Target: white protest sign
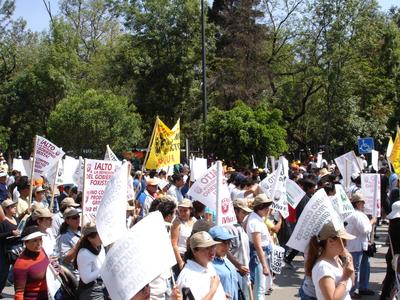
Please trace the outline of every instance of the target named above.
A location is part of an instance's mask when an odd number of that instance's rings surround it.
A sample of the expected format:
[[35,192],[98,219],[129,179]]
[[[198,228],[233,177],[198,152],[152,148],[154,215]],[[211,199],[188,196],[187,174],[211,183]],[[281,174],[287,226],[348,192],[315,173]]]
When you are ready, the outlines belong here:
[[47,177],[47,180],[54,186],[58,186],[63,184],[63,161],[61,160],[59,160],[57,164],[50,170],[46,177]]
[[67,155],[66,155],[63,161],[63,180],[64,184],[71,184],[78,185],[78,182],[74,179],[74,175],[75,171],[79,164],[79,160]]
[[268,158],[266,155],[265,160],[264,171],[267,172],[269,171],[268,164]]
[[[117,161],[111,161],[97,160],[85,159],[84,176],[83,201],[83,213],[90,215],[96,215],[97,210],[100,203],[103,197],[104,192],[107,185],[109,181],[118,168],[121,166],[121,162]],[[125,201],[126,199],[126,191],[125,193]]]
[[317,155],[317,163],[316,161],[317,168],[321,168],[322,166],[322,152],[319,152]]
[[61,148],[58,147],[51,142],[44,138],[36,135],[36,140],[34,154],[34,178],[37,178],[41,176],[45,176],[56,163],[63,157],[64,153]]
[[272,272],[276,274],[281,274],[281,270],[283,266],[283,263],[285,254],[285,250],[284,248],[279,246],[273,245],[272,247],[271,266],[270,264],[271,270]]
[[252,159],[252,168],[253,170],[258,168],[259,167],[255,164],[254,155],[251,155]]
[[354,152],[355,151],[350,151],[335,159],[336,164],[344,180],[344,183],[345,187],[348,187],[350,183],[349,178],[351,178],[351,175],[356,174],[360,174],[361,172],[361,167],[358,162],[357,157]]
[[272,191],[272,187],[274,183],[277,172],[278,171],[274,171],[274,172],[270,174],[259,183],[259,185],[263,192],[264,193],[269,197],[271,197]]
[[217,184],[217,191],[216,195],[217,205],[217,225],[227,225],[236,223],[236,216],[234,210],[233,203],[231,199],[229,189],[225,178],[223,174],[222,163],[221,161],[217,161],[217,179],[216,177]]
[[116,156],[109,146],[110,145],[106,145],[106,151],[105,155],[104,160],[111,161],[119,161],[118,157]]
[[104,194],[98,208],[96,216],[96,226],[103,245],[107,246],[117,240],[126,233],[126,214],[128,183],[128,169],[129,163],[125,162],[112,176],[105,189]]
[[13,161],[13,170],[17,170],[21,172],[21,176],[26,176],[30,177],[31,172],[32,168],[32,160],[30,159],[26,160],[14,158]]
[[290,179],[287,179],[286,185],[286,189],[287,201],[290,206],[295,209],[303,197],[304,197],[305,193],[303,190],[297,183]]
[[51,264],[49,264],[46,271],[46,278],[47,288],[49,299],[54,299],[54,297],[57,292],[60,288],[61,287],[61,283],[56,274],[56,272],[53,268]]
[[207,172],[207,159],[194,157],[195,158],[190,159],[189,163],[190,167],[191,181],[193,182],[199,178],[202,175]]
[[198,201],[202,203],[209,208],[214,211],[216,211],[216,199],[217,179],[216,181],[217,173],[217,166],[218,165],[214,164],[198,179],[193,183],[188,192],[187,195],[191,197],[193,201]]
[[274,182],[272,186],[271,198],[273,199],[273,203],[271,204],[271,208],[275,210],[280,212],[283,218],[287,218],[289,214],[287,204],[288,204],[287,200],[286,191],[286,181],[288,178],[288,160],[282,156],[280,156],[279,163]]
[[143,287],[176,264],[176,260],[173,251],[169,235],[165,227],[164,220],[160,212],[156,211],[151,213],[125,233],[124,236],[115,243],[107,254],[106,259],[101,270],[101,276],[113,300],[129,300],[140,291]]
[[332,221],[336,229],[342,228],[343,224],[333,207],[331,202],[324,189],[319,189],[308,202],[300,216],[299,220],[297,222],[294,231],[286,245],[292,248],[304,252],[312,236],[317,235],[325,223]]
[[377,172],[379,171],[378,163],[379,157],[379,152],[375,150],[371,150],[371,164],[374,170]]
[[381,209],[380,202],[381,204],[381,192],[380,194],[381,187],[380,178],[380,174],[361,174],[361,190],[365,200],[364,213],[368,215],[372,215],[374,217],[380,217]]
[[351,203],[348,197],[341,184],[336,184],[335,186],[335,190],[336,192],[335,196],[330,197],[331,201],[332,201],[333,207],[341,218],[343,220],[354,211],[353,205]]
[[275,157],[273,156],[270,157],[271,162],[271,166],[272,172],[274,172],[276,168],[275,167]]
[[78,189],[78,191],[82,191],[83,193],[84,177],[84,159],[80,156],[78,160],[78,163],[76,167],[72,176],[73,182],[77,185]]

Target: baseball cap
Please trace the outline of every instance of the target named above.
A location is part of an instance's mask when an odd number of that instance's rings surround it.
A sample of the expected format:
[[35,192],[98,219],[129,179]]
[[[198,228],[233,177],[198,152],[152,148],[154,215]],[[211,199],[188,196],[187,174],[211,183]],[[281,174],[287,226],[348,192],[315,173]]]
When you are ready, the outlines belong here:
[[34,221],[40,218],[49,218],[53,217],[53,214],[48,210],[50,209],[44,208],[38,208],[34,210],[31,216],[32,220],[34,220]]
[[182,200],[178,205],[178,207],[193,208],[193,205],[191,200],[185,198],[185,199]]
[[235,208],[239,208],[245,211],[246,212],[251,213],[253,210],[248,207],[248,200],[244,198],[238,198],[233,201],[233,205]]
[[196,233],[190,237],[190,241],[189,243],[192,250],[192,251],[196,248],[205,248],[221,243],[217,241],[214,241],[210,234],[204,231],[201,231]]
[[81,232],[83,236],[87,236],[92,233],[97,232],[96,223],[93,221],[86,223],[83,227]]
[[339,237],[343,239],[350,240],[354,239],[356,237],[355,236],[350,234],[343,228],[336,230],[332,222],[327,222],[329,223],[324,224],[318,235],[319,240],[327,240],[328,238]]
[[229,233],[227,229],[221,226],[213,226],[208,232],[214,240],[218,240],[223,241],[230,240],[237,237]]
[[13,205],[16,205],[17,203],[10,199],[8,199],[4,200],[1,204],[2,208],[6,208]]
[[68,208],[64,211],[63,215],[64,219],[77,215],[78,215],[82,212],[80,210],[73,208]]
[[65,198],[61,201],[60,207],[62,208],[67,207],[79,207],[80,205],[76,203],[74,199],[71,197],[67,197]]

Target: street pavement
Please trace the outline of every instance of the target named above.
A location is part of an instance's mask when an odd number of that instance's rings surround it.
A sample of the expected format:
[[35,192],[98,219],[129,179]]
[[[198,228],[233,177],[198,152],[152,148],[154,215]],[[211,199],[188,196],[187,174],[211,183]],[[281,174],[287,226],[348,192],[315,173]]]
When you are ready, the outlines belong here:
[[[302,256],[298,255],[294,261],[294,269],[285,266],[281,274],[275,277],[272,295],[266,297],[266,299],[288,300],[291,299],[299,299],[298,294],[298,290],[304,277],[303,260]],[[383,225],[383,226],[378,227],[377,232],[378,238],[376,241],[377,245],[381,246],[375,256],[371,260],[371,269],[370,284],[369,288],[375,292],[375,296],[362,296],[362,299],[368,300],[379,299],[379,295],[381,290],[382,282],[385,276],[386,268],[385,255],[388,249],[388,248],[385,244],[388,226]],[[3,292],[4,299],[13,299],[14,291],[13,287],[6,287]]]

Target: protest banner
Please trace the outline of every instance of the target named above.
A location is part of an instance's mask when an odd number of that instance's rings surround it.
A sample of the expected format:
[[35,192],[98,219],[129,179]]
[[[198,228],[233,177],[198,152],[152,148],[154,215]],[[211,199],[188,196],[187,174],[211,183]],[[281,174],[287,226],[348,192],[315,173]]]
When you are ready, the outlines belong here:
[[394,143],[392,137],[390,136],[387,147],[386,153],[386,157],[389,158],[393,149]]
[[376,172],[379,171],[378,163],[379,157],[379,152],[375,150],[371,150],[371,164],[373,168]]
[[[98,207],[103,197],[104,192],[107,185],[109,181],[118,168],[121,166],[121,162],[117,161],[110,161],[98,160],[84,159],[84,176],[83,199],[82,203],[83,209],[83,214],[95,216],[97,212]],[[126,198],[126,192],[125,195]]]
[[218,165],[214,164],[203,174],[194,182],[188,191],[187,195],[194,201],[198,201],[202,203],[209,208],[214,211],[216,211],[216,202],[217,182],[216,178],[217,174],[217,166]]
[[265,159],[264,170],[267,174],[269,172],[268,163],[268,157],[266,155]]
[[128,173],[129,163],[125,162],[112,176],[105,188],[104,193],[98,208],[96,216],[96,226],[103,245],[107,246],[117,240],[123,235],[127,229],[126,224],[126,213],[128,185]]
[[48,295],[48,299],[55,299],[54,297],[56,293],[57,293],[61,286],[61,280],[58,274],[58,273],[51,264],[49,264],[46,271],[46,280]]
[[286,245],[294,249],[304,252],[312,236],[317,235],[324,224],[330,221],[332,222],[336,229],[342,228],[343,224],[333,207],[331,202],[324,189],[320,189],[314,194],[305,207],[296,224],[295,228]]
[[290,179],[287,179],[286,184],[286,189],[287,201],[290,206],[295,209],[303,197],[304,197],[305,193],[303,190],[297,183]]
[[47,177],[48,182],[51,184],[51,197],[50,201],[49,210],[52,211],[54,203],[55,191],[57,187],[58,186],[63,184],[63,161],[60,159],[56,165],[51,169]]
[[351,203],[346,193],[341,184],[336,184],[335,187],[336,194],[335,195],[330,197],[332,204],[333,207],[338,214],[341,218],[343,220],[354,211],[353,205]]
[[77,164],[73,174],[72,177],[74,184],[78,186],[77,190],[83,192],[84,178],[84,159],[80,156],[78,160],[78,164]]
[[37,178],[41,176],[45,176],[50,170],[65,154],[63,150],[44,138],[36,135],[36,140],[34,152],[33,165],[34,166],[33,170],[34,174],[32,177]]
[[225,178],[223,174],[222,163],[221,161],[217,161],[216,166],[217,170],[217,174],[216,179],[217,183],[216,196],[217,208],[216,215],[217,225],[227,225],[236,223],[236,216],[234,210],[232,199],[231,200],[229,189]]
[[282,266],[283,268],[285,254],[285,250],[284,248],[279,246],[273,245],[272,248],[271,263],[270,268],[271,266],[271,271],[276,274],[281,274]]
[[380,174],[361,174],[361,190],[365,200],[364,213],[368,215],[372,215],[374,217],[380,217],[381,209],[381,195],[380,191],[381,187],[380,178]]
[[395,139],[393,145],[392,150],[389,156],[389,159],[393,166],[394,170],[397,174],[400,174],[400,138],[399,133],[400,131],[398,127]]
[[78,185],[78,183],[74,177],[75,172],[79,164],[79,160],[67,155],[66,155],[63,161],[63,180],[64,184],[77,185]]
[[100,273],[103,280],[112,299],[119,300],[129,300],[141,290],[146,285],[161,274],[167,271],[177,263],[173,251],[169,235],[165,227],[164,220],[160,212],[156,211],[151,213],[125,233],[119,240],[117,240],[108,253]]
[[13,164],[12,166],[13,170],[17,170],[17,171],[21,172],[21,176],[26,176],[30,177],[31,172],[32,168],[32,160],[30,159],[27,160],[15,158],[13,160]]
[[109,146],[110,145],[106,145],[106,151],[105,155],[104,160],[111,161],[119,161],[118,157],[116,156]]
[[272,187],[274,183],[276,177],[277,171],[274,171],[265,178],[259,183],[261,190],[269,197],[271,197],[272,191]]
[[317,163],[316,161],[317,168],[322,168],[322,152],[318,152],[317,157]]
[[275,163],[276,165],[275,158],[276,157],[272,156],[270,157],[271,163],[271,168],[272,172],[274,172],[276,168]]
[[287,218],[289,214],[288,210],[288,206],[286,191],[286,181],[288,178],[288,160],[282,156],[279,159],[278,170],[277,168],[276,174],[272,188],[270,198],[272,198],[273,202],[271,205],[271,209],[275,210],[280,212],[283,218]]
[[148,169],[157,169],[164,166],[174,165],[180,163],[180,121],[178,120],[174,127],[170,129],[157,117],[154,130],[153,131],[154,133],[152,137],[150,149],[147,160],[145,162],[145,167]]
[[190,178],[192,182],[196,181],[197,179],[207,171],[207,159],[203,158],[200,158],[194,157],[189,160],[190,172]]
[[350,185],[350,181],[349,180],[353,174],[360,174],[362,168],[359,164],[356,156],[354,152],[355,151],[350,151],[336,158],[335,157],[335,162],[341,173],[344,181],[344,184],[346,188]]

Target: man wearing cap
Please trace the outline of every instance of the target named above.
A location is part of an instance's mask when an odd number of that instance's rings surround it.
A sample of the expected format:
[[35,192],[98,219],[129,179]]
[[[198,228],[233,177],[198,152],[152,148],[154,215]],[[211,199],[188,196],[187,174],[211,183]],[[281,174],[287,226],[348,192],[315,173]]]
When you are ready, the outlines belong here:
[[52,232],[54,237],[58,237],[59,234],[59,230],[61,225],[64,221],[63,215],[64,211],[68,208],[75,208],[79,207],[79,204],[75,203],[74,199],[71,197],[66,197],[61,201],[60,206],[60,211],[56,214],[54,214],[52,224]]
[[141,207],[140,216],[142,217],[146,216],[149,212],[149,211],[151,204],[157,195],[158,183],[158,179],[156,178],[149,178],[146,183],[146,187],[145,191],[140,194],[138,198],[138,202],[140,203]]
[[246,222],[247,216],[253,211],[247,206],[250,199],[242,198],[238,198],[233,201],[233,204],[237,222],[236,224],[224,226],[234,237],[231,241],[231,245],[230,250],[227,255],[229,260],[233,263],[236,268],[241,276],[239,278],[239,285],[246,299],[250,299],[249,290],[249,276],[248,278],[249,270],[250,253],[249,242],[249,238],[243,227]]
[[8,196],[8,192],[6,183],[7,179],[7,174],[4,170],[0,170],[0,205]]
[[215,269],[220,279],[222,285],[226,294],[229,295],[229,299],[238,300],[239,295],[239,291],[238,289],[239,285],[238,278],[235,266],[228,260],[227,256],[231,242],[231,240],[235,238],[235,236],[229,233],[224,227],[220,226],[213,226],[209,231],[209,233],[214,240],[222,243],[216,245],[216,255],[212,262]]
[[375,222],[375,218],[369,220],[366,214],[363,212],[365,203],[364,197],[360,190],[351,196],[351,201],[355,209],[345,220],[346,224],[346,230],[351,234],[355,236],[356,238],[347,242],[347,248],[353,258],[355,273],[355,283],[351,291],[352,298],[360,298],[361,295],[374,295],[373,291],[368,289],[370,272],[370,266],[369,257],[364,253],[368,248],[369,237],[372,230],[372,226]]

